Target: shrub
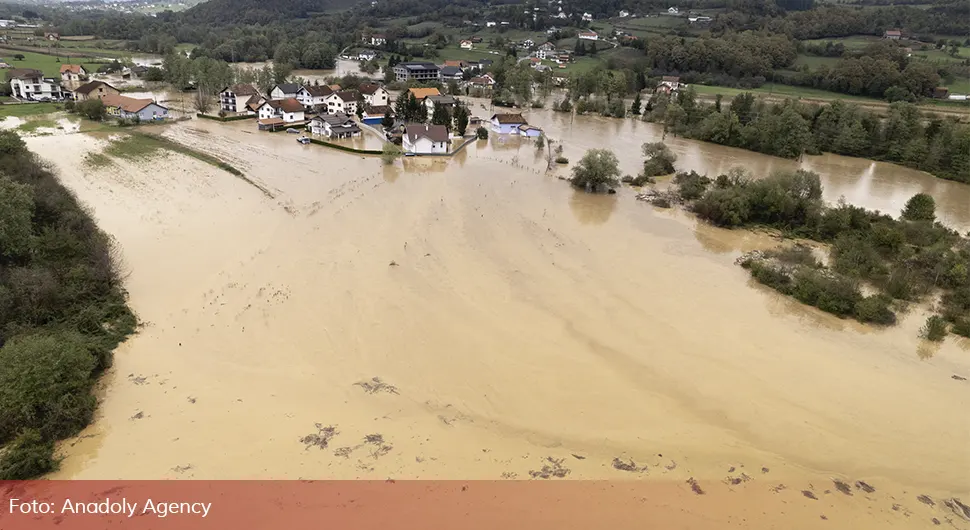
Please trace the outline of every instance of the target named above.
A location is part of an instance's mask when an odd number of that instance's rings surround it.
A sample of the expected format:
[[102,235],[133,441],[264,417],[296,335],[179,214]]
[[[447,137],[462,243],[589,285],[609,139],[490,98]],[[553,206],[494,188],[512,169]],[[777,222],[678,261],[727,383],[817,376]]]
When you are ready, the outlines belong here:
[[0,349],[0,441],[9,440],[22,428],[37,429],[46,440],[74,435],[90,421],[96,402],[90,391],[97,360],[89,351],[83,337],[73,332],[39,333],[11,340]]
[[562,164],[564,165],[569,163],[569,162],[568,158],[562,156],[558,156],[557,158],[556,156],[555,162],[558,164]]
[[27,480],[48,473],[56,469],[57,463],[53,457],[54,449],[54,443],[49,440],[45,440],[36,429],[25,429],[10,443],[0,451],[0,480]]
[[929,317],[920,332],[922,337],[930,341],[939,342],[943,340],[947,334],[947,322],[941,317],[937,315],[934,315]]
[[476,130],[476,135],[478,139],[487,139],[489,135],[489,132],[487,128],[479,126]]
[[381,158],[385,165],[392,165],[396,159],[402,155],[402,149],[398,146],[392,143],[387,143],[383,144]]
[[645,158],[642,175],[650,177],[672,174],[675,170],[673,165],[677,158],[662,141],[654,143],[646,143],[642,145],[642,151]]
[[[696,200],[702,196],[710,183],[710,179],[695,172],[695,170],[688,173],[682,172],[675,175],[673,181],[678,187],[678,193],[681,199],[687,201]],[[646,146],[652,144],[645,144],[644,148],[646,151]]]
[[893,325],[898,321],[895,313],[891,310],[892,298],[886,295],[876,295],[865,297],[856,304],[854,316],[858,321],[882,325]]
[[694,211],[702,218],[707,220],[716,225],[727,227],[736,227],[748,223],[751,212],[751,207],[746,196],[736,188],[727,188],[725,189],[713,189],[706,192],[703,197],[695,202],[693,206]]
[[935,201],[932,196],[925,193],[918,193],[907,201],[901,214],[902,218],[911,221],[931,221],[935,219]]
[[801,269],[794,274],[795,284],[791,295],[802,302],[841,317],[852,316],[858,303],[863,299],[858,287],[855,283],[842,277],[830,276],[808,269]]
[[621,174],[618,166],[619,162],[616,156],[612,151],[605,149],[592,149],[587,151],[578,164],[572,169],[573,175],[571,182],[574,187],[584,189],[588,191],[599,191],[604,187],[615,186],[619,183],[618,179]]
[[796,245],[766,252],[768,256],[787,264],[804,266],[812,268],[820,268],[822,264],[818,260],[810,247],[803,245]]

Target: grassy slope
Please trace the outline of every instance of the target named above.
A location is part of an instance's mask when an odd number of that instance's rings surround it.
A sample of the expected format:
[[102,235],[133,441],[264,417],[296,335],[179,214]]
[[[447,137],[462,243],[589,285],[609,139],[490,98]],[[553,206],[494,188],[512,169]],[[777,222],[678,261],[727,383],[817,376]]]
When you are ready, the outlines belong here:
[[[89,73],[97,70],[100,65],[96,63],[89,62],[89,59],[81,59],[77,58],[71,59],[64,57],[58,63],[58,58],[55,56],[32,52],[19,51],[0,48],[0,53],[5,60],[15,68],[31,68],[43,71],[46,76],[53,77],[59,80],[60,72],[60,68],[62,64],[82,64]],[[25,60],[14,60],[14,54],[21,54],[25,56]]]
[[30,116],[34,116],[52,113],[59,110],[58,105],[51,103],[36,103],[32,104],[12,104],[0,106],[0,118],[11,116],[21,117]]

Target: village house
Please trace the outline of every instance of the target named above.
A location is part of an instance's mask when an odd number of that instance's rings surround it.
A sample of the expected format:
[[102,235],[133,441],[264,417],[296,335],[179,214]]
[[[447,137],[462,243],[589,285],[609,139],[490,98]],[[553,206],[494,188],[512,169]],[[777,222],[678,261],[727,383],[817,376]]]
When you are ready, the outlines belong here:
[[359,127],[350,116],[344,113],[337,113],[335,114],[326,114],[315,117],[309,122],[308,127],[312,134],[325,136],[329,138],[350,138],[362,135]]
[[101,99],[107,95],[120,95],[120,91],[109,84],[102,81],[91,81],[76,88],[74,92],[74,99],[77,101],[85,101],[89,99]]
[[168,117],[168,109],[158,104],[151,99],[138,99],[132,98],[118,94],[108,94],[100,98],[109,114],[123,119],[138,120],[144,122],[149,121],[162,120]]
[[246,106],[254,95],[259,97],[259,92],[252,84],[238,84],[226,87],[220,92],[219,96],[220,110],[230,113],[240,113],[247,112]]
[[463,49],[469,50],[473,49],[474,45],[474,43],[470,40],[462,40],[460,43],[460,48]]
[[402,146],[405,152],[415,154],[444,154],[448,152],[448,145],[450,141],[448,130],[444,125],[406,125],[402,139]]
[[656,92],[663,92],[669,94],[678,91],[682,86],[680,82],[680,78],[677,76],[663,76],[660,83],[657,87]]
[[274,100],[295,99],[301,87],[298,83],[282,83],[274,86],[271,90],[269,94],[270,99]]
[[60,68],[60,76],[62,82],[78,82],[88,75],[82,65],[66,64],[62,64]]
[[692,15],[688,17],[688,22],[692,24],[697,23],[701,24],[710,22],[714,19],[710,18],[712,17],[696,15]]
[[49,32],[45,33],[45,39],[49,41],[59,41],[60,37],[59,33],[53,32]]
[[327,102],[327,98],[333,94],[334,90],[325,85],[309,85],[301,87],[297,93],[296,98],[305,108],[315,108],[325,106]]
[[439,78],[439,67],[433,63],[427,62],[403,62],[393,66],[393,71],[398,82],[407,82],[411,81],[422,82],[436,82]]
[[625,18],[630,16],[630,15],[629,11],[625,10],[620,10],[619,13],[619,17],[621,18]]
[[393,119],[396,115],[396,114],[391,106],[384,105],[386,106],[368,106],[362,115],[361,122],[370,125],[380,125],[386,113],[389,114]]
[[581,31],[578,36],[579,39],[597,41],[599,38],[598,34],[594,31]]
[[535,42],[531,39],[526,39],[522,41],[521,45],[525,48],[530,49],[535,46]]
[[453,97],[448,95],[433,95],[425,98],[423,103],[427,106],[428,115],[431,116],[436,106],[440,106],[446,108],[450,114],[452,107],[453,109],[458,101]]
[[582,16],[582,20],[586,22],[592,22],[593,20],[593,15],[587,12],[584,12]]
[[885,39],[894,40],[900,40],[902,37],[902,32],[898,29],[889,29],[885,31],[884,36]]
[[439,70],[439,78],[444,83],[451,81],[462,81],[464,73],[462,69],[456,66],[442,66]]
[[381,46],[387,44],[387,39],[386,35],[382,34],[374,34],[369,37],[369,39],[365,37],[365,41],[369,41],[372,46]]
[[494,87],[495,83],[494,79],[486,73],[485,75],[473,77],[468,81],[467,86],[472,88],[485,89],[490,89]]
[[35,69],[24,69],[18,68],[9,70],[8,76],[10,80],[11,92],[15,98],[30,100],[59,100],[69,93],[62,88],[57,80],[43,77],[43,72]]
[[496,22],[492,21],[487,21],[486,23],[486,27],[494,27],[496,26]]
[[491,118],[491,125],[494,132],[501,134],[518,134],[520,125],[528,125],[527,121],[520,114],[504,113],[500,114],[494,114]]
[[543,131],[540,127],[532,126],[527,124],[519,125],[517,133],[521,136],[530,137],[537,137],[543,135]]
[[535,54],[537,58],[544,60],[550,57],[556,53],[556,46],[551,42],[545,42],[537,48]]
[[363,97],[364,102],[369,106],[385,106],[389,104],[390,98],[389,92],[382,86],[375,83],[364,83],[359,86],[359,90]]
[[326,98],[327,111],[332,114],[341,113],[353,114],[357,112],[358,101],[362,99],[360,93],[354,90],[340,91],[335,92]]
[[265,125],[272,125],[286,123],[295,123],[305,121],[305,114],[303,105],[296,98],[290,98],[281,100],[269,100],[260,105],[257,110],[258,117],[261,123]]
[[679,9],[676,7],[670,7],[669,9],[668,7],[667,13],[670,15],[679,15]]
[[380,53],[376,51],[370,50],[362,50],[357,54],[358,59],[364,61],[370,61],[380,57]]

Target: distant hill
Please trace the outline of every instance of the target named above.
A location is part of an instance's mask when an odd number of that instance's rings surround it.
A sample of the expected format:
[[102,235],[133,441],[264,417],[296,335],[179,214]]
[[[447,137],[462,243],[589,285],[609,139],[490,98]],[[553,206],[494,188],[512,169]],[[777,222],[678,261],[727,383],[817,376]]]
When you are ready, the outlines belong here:
[[316,14],[345,9],[358,4],[361,0],[209,0],[192,7],[181,14],[185,22],[219,25],[238,24],[266,24],[279,21],[310,17]]

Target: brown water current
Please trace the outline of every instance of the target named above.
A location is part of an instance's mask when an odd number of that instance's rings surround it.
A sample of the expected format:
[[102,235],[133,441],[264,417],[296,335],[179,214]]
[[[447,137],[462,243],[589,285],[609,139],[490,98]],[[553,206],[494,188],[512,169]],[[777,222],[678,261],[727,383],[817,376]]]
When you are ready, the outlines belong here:
[[[258,133],[253,124],[194,120],[169,127],[165,135],[228,160],[256,185],[182,155],[92,169],[83,165],[84,154],[103,148],[103,140],[82,134],[28,139],[29,147],[58,166],[63,182],[91,207],[101,227],[116,239],[125,256],[131,304],[144,326],[116,352],[114,368],[104,377],[99,417],[80,437],[60,445],[65,459],[55,478],[412,478],[473,479],[528,478],[548,457],[563,458],[572,478],[683,480],[693,476],[716,498],[745,503],[735,490],[780,488],[765,510],[812,514],[803,528],[825,523],[814,510],[823,507],[831,528],[926,528],[933,517],[960,529],[967,521],[916,500],[917,495],[970,498],[970,383],[950,376],[970,377],[970,341],[953,338],[929,347],[917,337],[926,312],[916,308],[891,329],[876,329],[820,313],[752,283],[734,260],[741,252],[778,244],[770,235],[713,228],[678,210],[660,210],[637,200],[629,187],[612,196],[580,194],[549,174],[530,140],[491,137],[448,159],[403,159],[388,167],[377,159],[294,142],[294,135]],[[739,164],[758,176],[780,168],[803,167],[821,173],[826,196],[897,214],[906,199],[920,190],[935,196],[941,219],[964,232],[970,228],[970,188],[897,166],[828,155],[792,161],[667,136],[681,168],[716,174]],[[615,149],[626,173],[637,173],[642,142],[659,140],[660,129],[642,122],[564,116],[540,110],[529,114],[576,162],[589,147]],[[849,497],[836,492],[831,478],[871,483],[876,493]],[[326,450],[300,440],[319,431],[315,424],[336,426]],[[613,458],[631,459],[648,470],[636,474],[614,468]],[[752,479],[735,488],[728,479],[736,469]],[[380,434],[389,450],[362,442],[370,434]]]

